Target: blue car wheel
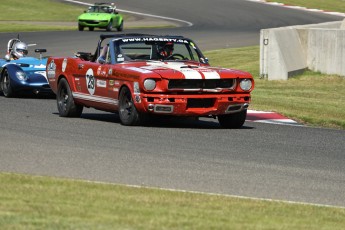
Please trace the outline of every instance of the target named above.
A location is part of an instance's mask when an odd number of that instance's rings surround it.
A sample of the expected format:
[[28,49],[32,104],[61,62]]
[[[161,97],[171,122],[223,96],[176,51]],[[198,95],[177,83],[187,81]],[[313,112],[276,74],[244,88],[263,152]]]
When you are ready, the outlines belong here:
[[4,69],[3,73],[1,77],[1,89],[5,97],[12,97],[14,96],[14,92],[13,92],[11,84],[11,80],[8,73],[7,69]]

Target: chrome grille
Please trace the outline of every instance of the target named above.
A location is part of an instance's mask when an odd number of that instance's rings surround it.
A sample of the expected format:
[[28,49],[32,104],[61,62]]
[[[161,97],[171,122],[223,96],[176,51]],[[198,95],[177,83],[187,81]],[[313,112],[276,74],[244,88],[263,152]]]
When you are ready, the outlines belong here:
[[207,89],[230,89],[234,87],[236,80],[234,79],[171,79],[173,80],[169,80],[168,89],[171,90],[175,90],[182,89],[186,90]]

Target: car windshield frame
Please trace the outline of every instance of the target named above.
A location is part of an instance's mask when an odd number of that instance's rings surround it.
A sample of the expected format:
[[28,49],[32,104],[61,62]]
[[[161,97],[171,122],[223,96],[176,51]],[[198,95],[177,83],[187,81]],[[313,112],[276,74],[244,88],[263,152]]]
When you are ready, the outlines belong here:
[[94,5],[95,6],[90,6],[87,11],[87,13],[108,13],[112,11],[112,7],[108,6],[104,6]]
[[[125,37],[123,38],[117,38],[109,41],[109,46],[112,51],[114,55],[112,62],[117,63],[121,63],[127,61],[135,62],[136,61],[152,61],[181,62],[190,61],[205,64],[207,64],[207,60],[192,40],[186,38],[180,37]],[[173,50],[172,55],[167,55],[171,57],[169,58],[160,56],[158,47],[167,43],[173,43]]]

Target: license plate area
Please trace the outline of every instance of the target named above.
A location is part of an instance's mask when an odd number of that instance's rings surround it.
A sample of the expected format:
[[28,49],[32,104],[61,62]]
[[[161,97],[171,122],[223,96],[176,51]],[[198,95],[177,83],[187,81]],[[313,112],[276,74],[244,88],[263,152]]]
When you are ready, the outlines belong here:
[[202,98],[198,99],[192,98],[188,98],[187,101],[187,108],[209,108],[214,107],[215,99],[213,98]]

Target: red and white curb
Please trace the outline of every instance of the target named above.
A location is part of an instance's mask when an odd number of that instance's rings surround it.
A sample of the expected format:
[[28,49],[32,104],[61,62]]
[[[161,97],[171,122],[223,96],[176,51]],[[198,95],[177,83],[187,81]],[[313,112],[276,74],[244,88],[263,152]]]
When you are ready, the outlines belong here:
[[345,17],[345,13],[335,12],[318,9],[313,9],[299,6],[295,6],[281,3],[275,2],[269,2],[265,0],[246,0],[252,2],[264,3],[265,4],[278,6],[295,9],[302,10],[306,11],[315,12],[323,13],[333,15]]
[[299,123],[280,114],[275,112],[269,112],[252,110],[248,110],[247,112],[247,116],[246,121],[257,122],[274,124],[289,125],[295,125],[302,126]]

